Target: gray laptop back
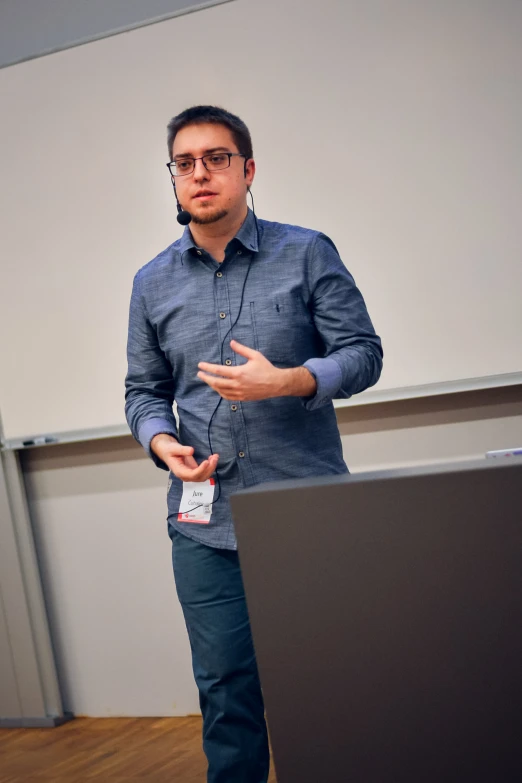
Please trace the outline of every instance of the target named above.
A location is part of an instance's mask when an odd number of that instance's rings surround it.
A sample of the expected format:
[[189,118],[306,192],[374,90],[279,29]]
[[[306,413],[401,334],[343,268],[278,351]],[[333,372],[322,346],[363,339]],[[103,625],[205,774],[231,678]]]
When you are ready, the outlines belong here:
[[522,457],[506,460],[486,460],[449,466],[277,483],[250,489],[232,498],[241,563],[279,783],[481,783],[522,781]]

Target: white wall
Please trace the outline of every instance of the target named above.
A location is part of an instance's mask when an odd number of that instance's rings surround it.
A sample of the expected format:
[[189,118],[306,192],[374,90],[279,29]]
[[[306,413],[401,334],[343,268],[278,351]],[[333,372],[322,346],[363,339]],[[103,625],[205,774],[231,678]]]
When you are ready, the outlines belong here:
[[[342,25],[333,26],[324,9],[340,14],[349,4],[286,1],[284,21],[299,46],[294,58],[288,56],[286,27],[274,21],[284,5],[273,0],[264,3],[238,2],[212,10],[213,18],[226,21],[244,55],[233,48],[218,47],[220,74],[247,77],[253,43],[262,43],[264,92],[254,80],[253,89],[241,89],[233,106],[255,127],[267,129],[255,139],[261,162],[258,191],[262,217],[315,224],[339,240],[362,289],[369,301],[377,326],[403,312],[397,298],[411,287],[418,292],[419,318],[400,324],[396,345],[406,347],[400,365],[385,339],[388,367],[413,373],[422,358],[438,381],[445,356],[425,355],[428,330],[435,350],[440,341],[438,318],[445,317],[449,292],[463,305],[476,298],[482,319],[457,319],[449,334],[476,340],[477,358],[497,359],[504,347],[507,370],[520,370],[519,329],[511,328],[512,350],[485,331],[490,344],[476,339],[477,326],[496,324],[487,280],[500,286],[519,272],[519,222],[517,198],[509,198],[491,236],[489,218],[499,202],[493,179],[519,193],[519,104],[510,100],[519,63],[520,5],[512,0],[453,3],[352,3]],[[232,79],[209,79],[204,63],[193,64],[195,80],[185,80],[186,98],[160,80],[145,78],[135,55],[145,47],[157,58],[156,39],[160,34],[172,73],[177,73],[172,42],[177,28],[171,23],[161,31],[148,29],[94,45],[98,58],[80,50],[4,71],[2,84],[17,110],[5,114],[3,150],[11,160],[14,148],[6,139],[19,140],[22,128],[31,141],[34,110],[46,110],[49,143],[61,138],[58,154],[68,153],[64,172],[78,179],[69,162],[77,156],[79,127],[89,150],[89,121],[100,124],[104,143],[97,165],[113,175],[115,205],[121,197],[121,173],[110,166],[121,144],[120,116],[132,117],[127,138],[132,153],[147,132],[154,138],[139,162],[143,172],[126,193],[154,193],[158,203],[129,209],[118,223],[103,202],[103,216],[117,237],[129,237],[135,256],[118,248],[111,257],[101,231],[93,231],[88,218],[100,191],[98,172],[89,170],[94,196],[83,211],[58,183],[54,200],[27,185],[35,179],[29,144],[19,144],[20,161],[28,161],[27,178],[14,166],[12,187],[5,190],[5,214],[12,209],[13,253],[7,254],[14,294],[2,302],[14,358],[8,380],[21,382],[13,397],[11,436],[33,430],[26,417],[55,400],[62,416],[80,395],[51,392],[44,402],[45,380],[74,377],[66,357],[78,356],[83,369],[90,340],[92,359],[86,382],[79,376],[79,391],[87,395],[80,409],[91,411],[94,391],[107,407],[107,375],[123,361],[122,343],[132,270],[171,239],[172,197],[168,181],[159,179],[165,156],[162,129],[172,112],[191,101],[217,99],[225,101]],[[166,525],[166,474],[156,469],[129,436],[111,440],[36,449],[23,453],[23,464],[65,707],[78,715],[182,715],[199,711],[187,637],[174,590]],[[353,471],[473,458],[491,449],[522,444],[522,386],[502,389],[338,410],[347,463]],[[333,147],[347,149],[343,176],[328,177],[321,187],[342,209],[338,218],[326,206],[318,216],[307,171],[290,163],[282,140],[289,131],[280,111],[265,109],[277,87],[280,107],[293,107],[302,126]],[[91,261],[102,261],[110,310],[117,299],[121,309],[111,330],[84,293],[92,279]],[[107,86],[107,95],[94,112],[85,112],[77,86],[94,75],[94,95]],[[120,82],[129,75],[144,99],[137,104],[133,88],[125,112],[112,101]],[[482,200],[477,211],[454,190],[458,172]],[[55,268],[57,242],[67,227],[72,233],[62,269]],[[506,286],[516,305],[503,313],[516,327],[520,325],[519,288]],[[69,265],[72,253],[92,242],[91,253],[76,271]],[[183,20],[186,41],[197,40],[200,20]],[[448,154],[441,165],[432,156],[444,129]],[[478,147],[452,133],[465,120]],[[334,90],[350,99],[349,123],[335,100]],[[121,410],[120,370],[114,372],[114,410]],[[450,262],[458,239],[469,270]],[[291,148],[309,152],[305,134],[294,132]],[[73,326],[88,317],[94,322],[75,340]],[[38,219],[52,235],[43,255]],[[317,59],[324,49],[322,61],[333,80],[318,78]],[[505,155],[502,172],[497,154],[512,148],[517,152],[512,165]],[[53,313],[58,327],[50,338],[43,332]],[[106,369],[100,358],[110,330],[113,356],[105,351]],[[53,364],[38,343],[40,339],[59,356]],[[35,207],[30,232],[24,215],[29,203]],[[514,119],[498,129],[499,108]],[[479,266],[484,287],[469,286]],[[437,306],[428,324],[422,302]],[[76,113],[68,111],[71,94],[80,98]],[[111,140],[106,135],[107,118],[116,117]],[[438,195],[436,209],[429,210],[433,182]],[[354,59],[347,79],[343,70],[348,52]],[[483,148],[489,152],[476,167],[474,155]],[[43,281],[52,287],[50,298],[41,298]],[[75,64],[78,79],[73,85],[67,63]],[[306,88],[296,94],[296,80],[306,77]],[[392,150],[379,142],[379,133],[387,134]],[[415,230],[419,252],[413,252],[411,224]],[[21,121],[21,97],[25,98],[26,123]],[[469,96],[474,87],[474,107],[460,97]],[[29,393],[27,406],[20,404],[21,391]],[[398,281],[397,265],[409,258]],[[40,165],[54,168],[52,159],[41,158]],[[37,328],[25,315],[33,310]],[[372,98],[380,89],[380,109]],[[159,91],[159,107],[150,102]],[[93,389],[94,370],[101,380]],[[22,8],[12,1],[2,8]],[[35,101],[24,87],[35,89]]]
[[345,459],[353,471],[377,470],[482,458],[487,451],[522,445],[522,386],[509,387],[457,394],[338,410],[337,414],[344,447]]
[[[155,468],[129,436],[113,440],[39,448],[23,453],[24,470],[66,709],[83,716],[127,716],[182,715],[198,712],[197,692],[193,683],[188,642],[174,586],[170,560],[170,543],[166,530],[166,473]],[[451,461],[482,456],[487,450],[522,445],[522,386],[510,388],[338,410],[346,460],[353,471]]]
[[28,494],[65,709],[79,715],[102,716],[129,716],[186,715],[200,711],[191,669],[189,646],[181,610],[175,594],[166,524],[166,473],[157,469],[130,437],[40,450],[24,454]]
[[522,204],[522,101],[522,4],[517,0],[425,0],[344,0],[238,0],[0,70],[0,149],[2,237],[6,287],[10,287],[0,309],[0,333],[8,334],[0,368],[0,404],[6,438],[117,425],[123,422],[122,392],[129,297],[134,272],[175,239],[182,228],[175,222],[175,203],[167,171],[165,126],[172,115],[197,102],[217,102],[242,115],[252,131],[257,167],[254,191],[259,217],[317,228],[331,236],[363,292],[386,353],[383,372],[375,390],[399,392],[404,387],[461,381],[488,376],[521,374]]

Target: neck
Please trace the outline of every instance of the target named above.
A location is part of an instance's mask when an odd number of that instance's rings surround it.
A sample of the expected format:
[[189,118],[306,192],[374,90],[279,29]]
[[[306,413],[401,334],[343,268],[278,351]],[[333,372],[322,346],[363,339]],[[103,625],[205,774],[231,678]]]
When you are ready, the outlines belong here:
[[203,248],[220,263],[224,260],[225,250],[228,244],[236,235],[246,218],[248,213],[247,205],[245,204],[244,209],[238,215],[228,215],[215,223],[207,224],[197,224],[191,221],[190,228],[193,239],[197,246]]

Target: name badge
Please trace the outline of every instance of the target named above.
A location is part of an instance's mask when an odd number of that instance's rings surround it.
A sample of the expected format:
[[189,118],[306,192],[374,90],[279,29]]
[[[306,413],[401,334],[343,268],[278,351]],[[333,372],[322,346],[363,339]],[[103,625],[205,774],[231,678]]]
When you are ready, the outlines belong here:
[[212,512],[212,505],[214,497],[215,485],[215,480],[212,478],[204,482],[183,482],[183,492],[178,515],[178,522],[205,524],[209,524]]

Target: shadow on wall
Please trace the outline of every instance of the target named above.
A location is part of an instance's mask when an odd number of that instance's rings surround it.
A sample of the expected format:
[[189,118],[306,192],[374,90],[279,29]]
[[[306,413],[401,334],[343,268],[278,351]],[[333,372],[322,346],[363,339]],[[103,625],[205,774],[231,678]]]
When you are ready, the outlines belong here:
[[518,385],[418,398],[401,400],[385,403],[364,405],[336,409],[341,435],[369,433],[373,432],[469,422],[498,418],[522,416],[522,385]]

